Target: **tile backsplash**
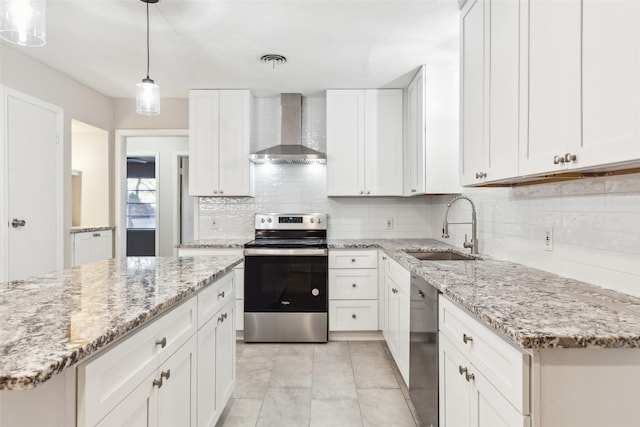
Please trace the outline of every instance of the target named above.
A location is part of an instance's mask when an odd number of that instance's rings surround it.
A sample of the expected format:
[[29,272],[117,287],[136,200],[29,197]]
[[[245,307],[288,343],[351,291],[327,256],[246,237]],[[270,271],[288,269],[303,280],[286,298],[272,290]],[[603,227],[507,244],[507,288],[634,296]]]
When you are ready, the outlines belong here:
[[[495,188],[465,189],[464,194],[473,199],[478,209],[479,248],[480,252],[605,287],[640,296],[640,173],[509,188]],[[451,225],[449,239],[441,239],[441,224],[449,197],[425,198],[428,207],[428,216],[432,217],[430,235],[458,246],[462,245],[465,233],[470,234],[470,225]],[[461,200],[451,207],[450,218],[454,221],[468,221],[470,217],[470,205]],[[546,231],[551,231],[552,246],[545,246]]]

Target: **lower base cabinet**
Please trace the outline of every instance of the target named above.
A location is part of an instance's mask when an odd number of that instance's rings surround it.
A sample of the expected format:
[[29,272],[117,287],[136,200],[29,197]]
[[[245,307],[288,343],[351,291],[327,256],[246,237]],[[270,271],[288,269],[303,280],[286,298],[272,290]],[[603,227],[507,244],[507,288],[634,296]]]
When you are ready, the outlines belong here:
[[196,337],[194,336],[171,356],[158,370],[148,377],[130,394],[107,415],[97,426],[102,427],[114,427],[118,426],[137,427],[157,426],[162,427],[185,426],[196,427],[195,415],[196,357]]
[[198,400],[198,427],[213,427],[219,418],[234,388],[236,379],[235,370],[235,356],[236,352],[235,331],[235,302],[232,298],[198,330]]
[[385,326],[383,330],[383,334],[386,342],[406,385],[409,386],[410,329],[410,300],[409,296],[410,288],[410,272],[395,261],[388,257],[385,261]]
[[440,333],[439,340],[440,382],[440,426],[445,427],[530,427],[530,418],[521,414],[498,392],[473,364],[468,361],[444,335]]

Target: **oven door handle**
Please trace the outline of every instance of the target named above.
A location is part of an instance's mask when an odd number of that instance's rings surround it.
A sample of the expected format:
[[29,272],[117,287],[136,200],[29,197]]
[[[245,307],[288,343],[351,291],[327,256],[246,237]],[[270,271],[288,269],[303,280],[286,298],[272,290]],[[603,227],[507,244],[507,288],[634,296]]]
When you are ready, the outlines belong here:
[[248,248],[244,250],[244,255],[247,256],[328,256],[328,249],[297,249],[299,248],[291,249],[272,249]]

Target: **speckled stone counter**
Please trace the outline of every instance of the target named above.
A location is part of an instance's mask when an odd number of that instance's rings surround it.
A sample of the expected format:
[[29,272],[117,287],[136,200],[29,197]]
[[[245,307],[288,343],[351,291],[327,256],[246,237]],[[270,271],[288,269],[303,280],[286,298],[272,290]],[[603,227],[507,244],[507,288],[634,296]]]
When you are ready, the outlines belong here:
[[95,232],[100,231],[115,230],[115,226],[77,226],[71,228],[70,231],[71,235],[72,234],[87,232]]
[[242,257],[226,256],[201,256],[173,258],[136,257],[95,262],[56,273],[0,284],[0,389],[30,389],[52,377],[170,309],[227,272],[242,261]]
[[523,349],[546,348],[640,348],[640,298],[603,288],[510,262],[502,261],[483,256],[478,261],[421,261],[405,253],[409,251],[449,251],[468,254],[468,250],[463,250],[435,240],[423,239],[372,239],[368,240],[330,240],[329,246],[336,249],[359,248],[383,248],[386,253],[412,272],[422,277],[448,297],[462,306]]
[[221,239],[197,240],[189,243],[176,245],[176,248],[239,248],[243,248],[244,244],[254,239],[248,238],[246,239]]

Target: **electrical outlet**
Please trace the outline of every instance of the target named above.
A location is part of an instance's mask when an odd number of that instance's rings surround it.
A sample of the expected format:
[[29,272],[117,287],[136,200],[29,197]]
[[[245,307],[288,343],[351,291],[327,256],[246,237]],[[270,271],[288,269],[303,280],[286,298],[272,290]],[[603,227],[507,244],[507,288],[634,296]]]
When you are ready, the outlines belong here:
[[388,230],[393,230],[393,217],[388,217],[390,218],[386,218],[385,229]]
[[553,229],[554,228],[550,227],[546,229],[545,228],[544,241],[544,250],[547,251],[553,251]]

